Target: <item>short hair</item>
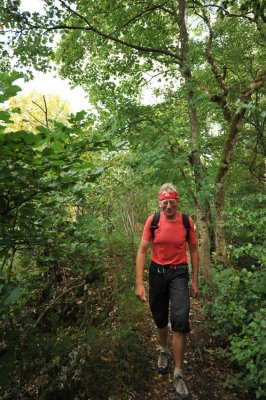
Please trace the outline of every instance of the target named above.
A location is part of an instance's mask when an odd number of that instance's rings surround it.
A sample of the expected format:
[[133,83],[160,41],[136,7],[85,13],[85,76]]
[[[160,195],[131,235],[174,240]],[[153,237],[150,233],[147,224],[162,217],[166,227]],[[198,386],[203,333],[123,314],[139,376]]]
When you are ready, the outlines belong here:
[[164,192],[173,192],[178,193],[176,187],[171,183],[166,183],[162,185],[159,191],[159,195],[160,194]]

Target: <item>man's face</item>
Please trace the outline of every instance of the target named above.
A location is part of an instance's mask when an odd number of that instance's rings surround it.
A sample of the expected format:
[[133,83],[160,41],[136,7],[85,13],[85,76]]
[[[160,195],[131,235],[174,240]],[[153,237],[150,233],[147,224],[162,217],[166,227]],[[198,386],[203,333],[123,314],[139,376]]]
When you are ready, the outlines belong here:
[[170,199],[166,200],[160,200],[159,203],[160,208],[161,208],[165,215],[168,219],[172,219],[176,217],[176,215],[178,204],[178,199]]

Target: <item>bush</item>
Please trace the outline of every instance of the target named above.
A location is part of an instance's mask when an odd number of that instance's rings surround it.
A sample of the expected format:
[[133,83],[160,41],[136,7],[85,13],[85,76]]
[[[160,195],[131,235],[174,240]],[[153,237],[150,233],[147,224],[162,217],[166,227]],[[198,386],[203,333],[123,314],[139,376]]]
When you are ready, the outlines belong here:
[[231,337],[231,347],[230,358],[241,367],[241,371],[237,374],[235,379],[236,383],[241,382],[246,386],[255,389],[257,398],[260,398],[264,395],[266,395],[265,384],[266,386],[266,376],[265,374],[266,368],[266,309],[262,308],[254,313],[252,321],[248,325],[243,327],[240,335],[233,334]]
[[234,264],[234,266],[241,268],[245,267],[248,269],[254,265],[258,266],[262,265],[266,266],[265,228],[265,208],[264,206],[266,198],[265,194],[254,192],[254,193],[242,195],[242,197],[236,196],[237,204],[231,205],[225,212],[227,239],[228,244],[227,248],[230,252],[230,259]]
[[250,271],[244,268],[239,271],[217,267],[211,272],[211,279],[204,289],[206,301],[204,307],[208,326],[214,335],[223,340],[223,342],[227,347],[226,355],[231,362],[241,370],[230,383],[231,384],[254,390],[258,399],[266,395],[265,385],[266,381],[264,372],[266,365],[266,330],[265,332],[266,322],[265,282],[266,274],[265,270],[261,269]]

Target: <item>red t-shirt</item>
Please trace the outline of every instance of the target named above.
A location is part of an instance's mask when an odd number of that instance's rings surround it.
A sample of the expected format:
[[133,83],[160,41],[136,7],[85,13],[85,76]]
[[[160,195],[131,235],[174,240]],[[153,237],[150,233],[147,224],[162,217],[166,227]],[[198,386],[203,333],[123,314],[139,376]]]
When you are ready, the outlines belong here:
[[[182,213],[178,211],[177,219],[173,221],[166,218],[163,212],[160,212],[160,220],[157,228],[154,232],[154,239],[152,243],[152,250],[151,259],[158,264],[164,265],[171,264],[180,264],[187,263],[188,260],[186,250],[186,238],[187,232],[183,224]],[[144,227],[143,231],[142,240],[151,241],[151,224],[153,219],[153,215],[148,217],[148,218]],[[189,243],[193,245],[197,243],[193,219],[189,217],[190,226],[189,235]]]

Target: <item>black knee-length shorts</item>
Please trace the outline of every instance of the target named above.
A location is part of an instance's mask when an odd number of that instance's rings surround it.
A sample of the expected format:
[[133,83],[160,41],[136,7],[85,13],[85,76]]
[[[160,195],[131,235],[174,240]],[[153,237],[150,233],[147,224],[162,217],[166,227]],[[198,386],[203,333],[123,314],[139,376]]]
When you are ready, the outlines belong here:
[[186,333],[190,332],[189,321],[190,300],[188,283],[189,281],[189,276],[188,267],[184,265],[177,266],[176,269],[172,269],[161,266],[152,261],[149,270],[149,303],[153,318],[157,327],[159,328],[163,328],[167,326],[169,321],[169,308],[170,310],[170,321],[172,330],[179,332]]

